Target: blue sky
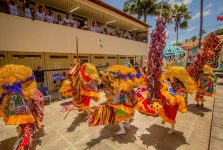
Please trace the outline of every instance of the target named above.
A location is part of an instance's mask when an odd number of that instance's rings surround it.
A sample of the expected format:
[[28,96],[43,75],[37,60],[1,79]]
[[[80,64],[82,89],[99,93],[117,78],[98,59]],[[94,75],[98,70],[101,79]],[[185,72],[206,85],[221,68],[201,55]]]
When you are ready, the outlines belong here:
[[[189,10],[191,14],[192,19],[189,21],[189,25],[187,29],[185,30],[180,30],[179,33],[179,42],[183,42],[186,39],[199,34],[199,22],[200,12],[199,14],[200,6],[200,0],[164,0],[164,2],[168,2],[172,4],[176,3],[180,4],[181,3],[187,4],[189,6]],[[204,0],[204,13],[203,11],[204,16],[203,29],[208,33],[217,29],[222,28],[223,28],[223,22],[220,22],[216,20],[216,18],[219,14],[223,13],[223,0]],[[167,44],[171,44],[175,43],[176,37],[176,35],[174,31],[174,26],[172,25],[167,25],[167,33],[168,37],[166,41]],[[123,5],[126,0],[102,0],[105,2],[117,8],[122,10],[123,6]],[[153,28],[155,25],[155,18],[150,16],[147,19],[147,23],[151,25]],[[150,31],[151,33],[151,28]]]

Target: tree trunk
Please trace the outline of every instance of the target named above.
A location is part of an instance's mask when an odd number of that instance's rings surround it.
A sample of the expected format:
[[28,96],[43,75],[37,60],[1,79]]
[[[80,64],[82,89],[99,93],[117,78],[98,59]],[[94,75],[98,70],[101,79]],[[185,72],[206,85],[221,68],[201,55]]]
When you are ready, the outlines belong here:
[[176,46],[178,43],[178,27],[176,27]]
[[148,15],[144,14],[144,23],[148,22],[147,21],[147,16]]
[[200,0],[200,32],[199,39],[199,43],[198,47],[200,48],[201,47],[201,43],[203,31],[203,0]]

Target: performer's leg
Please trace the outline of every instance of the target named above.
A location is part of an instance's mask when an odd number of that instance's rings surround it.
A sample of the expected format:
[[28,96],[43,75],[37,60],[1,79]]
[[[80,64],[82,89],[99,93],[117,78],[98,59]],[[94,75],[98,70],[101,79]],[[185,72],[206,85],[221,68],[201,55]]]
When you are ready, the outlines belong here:
[[87,112],[87,116],[84,118],[87,119],[89,118],[91,114],[91,110],[90,109],[86,109],[83,111]]
[[200,102],[199,104],[201,97],[201,95],[199,91],[198,92],[197,90],[195,99],[197,103],[196,107],[199,107],[200,106]]
[[175,124],[171,124],[171,129],[169,129],[168,134],[170,134],[174,133]]
[[201,106],[202,109],[204,105],[204,96],[202,94]]
[[119,123],[120,129],[117,133],[116,131],[116,134],[121,135],[121,134],[125,134],[126,133],[124,128],[123,121],[120,121]]
[[128,129],[130,129],[130,119],[128,119],[127,118],[125,127]]

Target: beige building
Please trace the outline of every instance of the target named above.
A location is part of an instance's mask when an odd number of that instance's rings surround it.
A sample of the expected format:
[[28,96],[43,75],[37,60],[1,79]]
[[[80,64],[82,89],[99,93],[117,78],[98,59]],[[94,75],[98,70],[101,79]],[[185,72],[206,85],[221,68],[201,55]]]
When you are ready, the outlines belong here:
[[[102,64],[102,66],[109,62],[110,65],[117,64],[122,64],[125,62],[137,63],[141,64],[145,62],[148,51],[148,44],[147,39],[148,35],[149,25],[101,1],[95,0],[29,0],[29,7],[38,12],[38,6],[43,6],[43,12],[47,13],[50,9],[51,10],[55,19],[60,15],[62,19],[69,13],[70,18],[75,18],[79,23],[79,27],[75,28],[57,24],[50,23],[43,21],[34,20],[20,16],[16,16],[8,14],[7,9],[1,9],[6,12],[0,12],[0,66],[7,64],[21,64],[29,66],[34,70],[39,66],[45,71],[45,84],[51,90],[55,89],[52,79],[52,75],[56,73],[62,73],[67,70],[77,56],[77,46],[79,57],[82,62],[90,62],[96,65]],[[98,33],[90,31],[92,22],[96,22],[106,28],[112,33],[119,31],[130,34],[126,37],[109,34]],[[88,30],[80,29],[87,23]],[[24,4],[16,3],[18,7]]]

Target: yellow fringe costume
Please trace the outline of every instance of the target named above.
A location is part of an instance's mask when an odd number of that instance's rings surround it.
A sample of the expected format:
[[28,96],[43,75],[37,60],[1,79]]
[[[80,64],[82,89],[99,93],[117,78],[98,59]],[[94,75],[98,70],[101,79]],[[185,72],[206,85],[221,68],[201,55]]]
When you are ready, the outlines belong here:
[[[73,106],[78,108],[89,107],[90,100],[92,99],[96,101],[98,101],[100,98],[97,87],[98,84],[100,79],[99,78],[98,72],[96,68],[93,64],[87,63],[81,65],[79,60],[76,60],[74,66],[70,68],[70,69],[67,74],[68,78],[68,79],[64,81],[61,88],[60,89],[60,93],[64,96],[72,96],[73,98]],[[66,108],[66,107],[67,106],[63,107]],[[64,110],[67,111],[69,110]]]
[[178,66],[168,67],[167,69],[163,76],[164,81],[163,83],[163,87],[161,90],[161,94],[163,98],[162,105],[162,109],[159,110],[159,114],[163,119],[164,122],[168,122],[172,124],[176,123],[175,122],[175,118],[177,113],[177,110],[183,113],[187,112],[186,100],[185,98],[188,92],[189,94],[193,93],[196,89],[196,85],[195,83],[189,75],[185,68]]
[[134,87],[138,84],[138,80],[136,78],[136,70],[132,67],[121,65],[115,65],[108,68],[108,72],[106,73],[101,73],[102,75],[102,82],[106,83],[107,88],[106,86],[105,92],[106,90],[107,103],[98,107],[95,108],[91,116],[88,121],[89,125],[92,126],[100,125],[104,124],[113,124],[123,120],[129,119],[129,118],[133,117],[135,110],[136,105],[137,107],[137,99],[135,94]]
[[37,90],[37,85],[32,70],[28,67],[21,65],[7,65],[0,68],[0,115],[3,119],[6,125],[18,125],[19,132],[18,134],[19,138],[14,147],[16,149],[31,149],[31,143],[33,134],[40,128],[41,128],[41,124],[43,116],[43,109],[44,107],[42,94]]

